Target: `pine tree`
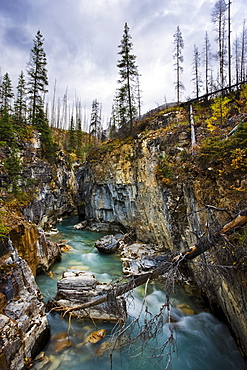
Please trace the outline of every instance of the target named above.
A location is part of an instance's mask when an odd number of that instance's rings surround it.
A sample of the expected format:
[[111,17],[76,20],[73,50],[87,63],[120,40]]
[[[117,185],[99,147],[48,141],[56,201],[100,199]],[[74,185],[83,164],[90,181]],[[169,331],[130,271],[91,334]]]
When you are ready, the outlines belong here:
[[28,91],[30,102],[30,119],[32,124],[35,124],[37,120],[36,114],[40,114],[40,109],[44,109],[44,95],[47,91],[48,81],[46,65],[47,65],[46,54],[43,47],[44,41],[43,35],[41,33],[39,29],[34,40],[34,45],[31,51],[30,61],[28,65],[27,72],[29,77],[28,86]]
[[175,64],[176,78],[175,87],[177,91],[177,103],[181,102],[180,101],[180,97],[181,89],[184,89],[184,85],[181,81],[181,74],[183,71],[183,69],[181,65],[183,62],[182,49],[184,48],[184,44],[181,31],[180,30],[179,26],[178,25],[175,34],[173,35],[174,39],[174,46],[175,44],[173,57],[175,60]]
[[27,105],[26,102],[26,82],[25,80],[23,71],[21,71],[18,81],[17,90],[17,95],[14,107],[15,107],[15,116],[18,122],[20,123],[26,120]]
[[121,85],[117,92],[116,97],[118,109],[119,119],[119,124],[121,127],[125,127],[129,124],[130,135],[133,131],[133,120],[136,115],[138,111],[138,106],[136,100],[135,91],[137,84],[138,73],[136,63],[136,56],[131,53],[133,46],[131,41],[131,37],[129,33],[129,28],[127,23],[125,23],[123,37],[119,46],[120,50],[118,54],[120,55],[120,59],[117,64],[119,71],[120,78],[117,82]]
[[7,113],[11,110],[11,101],[14,96],[11,79],[10,78],[8,73],[6,73],[3,77],[2,83],[1,86],[1,111]]

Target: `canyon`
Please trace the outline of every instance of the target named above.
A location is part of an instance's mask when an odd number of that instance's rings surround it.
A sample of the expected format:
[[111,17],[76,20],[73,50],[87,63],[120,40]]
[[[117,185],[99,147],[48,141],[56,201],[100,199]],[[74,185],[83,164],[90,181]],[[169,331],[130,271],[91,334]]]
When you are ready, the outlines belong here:
[[[59,151],[52,165],[40,157],[40,143],[37,135],[22,148],[22,161],[26,178],[33,179],[35,196],[17,211],[6,204],[1,206],[1,219],[5,226],[9,227],[9,233],[1,242],[1,276],[0,280],[1,292],[1,309],[0,314],[1,338],[0,367],[4,369],[22,369],[44,346],[49,336],[49,329],[45,312],[45,305],[35,282],[36,273],[47,273],[50,266],[61,258],[61,251],[58,244],[50,242],[47,234],[60,218],[77,211],[86,228],[109,233],[130,232],[135,234],[137,240],[150,246],[161,252],[172,251],[175,256],[191,247],[204,235],[209,235],[237,215],[247,204],[246,190],[247,186],[246,172],[237,171],[229,175],[222,174],[218,168],[219,164],[197,164],[197,148],[191,148],[191,136],[187,110],[183,108],[169,110],[146,120],[145,125],[131,138],[109,140],[94,148],[83,163],[77,163],[71,166],[63,151]],[[212,312],[228,325],[245,359],[247,350],[245,339],[247,335],[246,288],[246,273],[244,262],[237,261],[232,257],[236,251],[229,242],[227,249],[225,244],[215,246],[184,266],[183,273],[187,280],[197,286]],[[239,121],[247,122],[247,115],[241,115],[225,129],[229,132]],[[198,141],[205,137],[205,128],[198,124],[196,133]]]

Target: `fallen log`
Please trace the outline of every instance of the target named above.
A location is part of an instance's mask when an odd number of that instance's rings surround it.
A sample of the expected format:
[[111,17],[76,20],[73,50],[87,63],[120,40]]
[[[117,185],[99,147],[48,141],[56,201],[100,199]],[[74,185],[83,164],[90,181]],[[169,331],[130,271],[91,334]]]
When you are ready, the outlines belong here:
[[65,314],[69,313],[72,311],[80,310],[90,308],[101,304],[108,301],[114,301],[118,297],[145,283],[149,280],[155,279],[165,273],[171,266],[171,262],[163,262],[161,265],[152,271],[135,276],[135,275],[124,277],[124,279],[129,279],[129,281],[120,285],[112,284],[112,289],[107,289],[110,291],[105,294],[95,299],[73,307],[67,307],[63,309],[62,307],[56,307],[52,309],[60,311],[60,310],[65,311]]
[[220,241],[220,240],[224,241],[224,234],[236,228],[244,226],[247,222],[247,209],[246,209],[242,211],[234,218],[234,219],[226,224],[218,231],[209,236],[203,237],[192,247],[180,253],[178,256],[174,257],[173,261],[177,261],[182,259],[191,260],[193,259],[202,253],[210,249],[215,243]]

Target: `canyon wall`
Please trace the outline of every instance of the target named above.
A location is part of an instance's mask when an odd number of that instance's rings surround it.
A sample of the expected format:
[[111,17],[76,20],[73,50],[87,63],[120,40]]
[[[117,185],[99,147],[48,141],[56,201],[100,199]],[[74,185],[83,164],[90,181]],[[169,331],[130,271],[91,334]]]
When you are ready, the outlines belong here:
[[[20,144],[20,158],[23,174],[22,194],[19,195],[20,201],[8,197],[3,190],[0,194],[2,198],[0,213],[1,224],[10,229],[6,238],[0,237],[0,330],[0,368],[4,370],[21,370],[43,349],[49,338],[49,327],[46,316],[44,302],[34,278],[38,272],[46,273],[54,262],[61,260],[61,252],[58,245],[47,240],[44,230],[48,230],[53,227],[59,217],[71,212],[75,209],[74,202],[76,188],[74,175],[74,171],[68,163],[68,159],[62,151],[58,153],[52,164],[41,158],[41,145],[38,133],[34,132],[32,138]],[[7,148],[0,151],[0,158],[4,160],[9,154]],[[7,181],[5,173],[1,171],[0,178],[2,182]]]
[[[234,190],[239,184],[239,178],[236,182],[233,178],[228,180],[217,177],[212,168],[205,168],[202,175],[185,161],[190,151],[190,132],[188,124],[177,124],[173,114],[173,127],[164,129],[157,127],[150,131],[137,134],[134,140],[126,139],[106,143],[94,151],[77,173],[78,189],[78,210],[81,218],[93,222],[99,222],[120,225],[126,230],[133,230],[140,241],[155,244],[161,250],[173,250],[176,254],[192,246],[210,228],[214,231],[229,220],[229,213],[223,212],[210,212],[214,209],[229,209],[233,214],[246,205],[246,193]],[[243,278],[243,272],[231,268],[223,270],[216,265],[224,265],[224,259],[219,252],[213,257],[211,251],[205,253],[188,266],[189,274],[198,285],[214,311],[222,320],[226,320],[243,353],[247,354],[247,347],[245,339],[247,335],[246,290]],[[186,175],[184,170],[185,166],[189,166],[193,169]],[[165,168],[167,155],[172,166]],[[160,167],[163,162],[163,171],[161,174]],[[222,245],[222,256],[224,250]]]

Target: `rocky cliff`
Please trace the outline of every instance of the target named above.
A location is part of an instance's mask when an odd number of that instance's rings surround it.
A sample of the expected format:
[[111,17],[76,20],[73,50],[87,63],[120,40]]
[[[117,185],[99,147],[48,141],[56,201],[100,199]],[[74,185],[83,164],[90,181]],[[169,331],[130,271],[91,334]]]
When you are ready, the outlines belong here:
[[[209,165],[198,153],[197,148],[190,147],[190,128],[186,110],[178,110],[167,117],[167,112],[152,121],[148,130],[142,130],[132,139],[118,140],[106,142],[92,153],[85,164],[79,170],[77,176],[78,181],[79,213],[82,219],[118,225],[127,230],[134,230],[138,239],[147,243],[153,243],[162,250],[168,249],[180,252],[194,244],[205,233],[209,235],[227,221],[243,207],[247,205],[246,190],[246,168],[231,172],[221,168],[218,160]],[[241,252],[237,260],[233,259],[236,249],[230,242],[226,245],[218,245],[216,250],[205,253],[188,266],[189,276],[193,277],[214,310],[222,319],[226,318],[227,322],[243,352],[247,353],[246,341],[247,331],[247,316],[245,304],[246,298],[246,273],[240,265],[245,263],[241,258]],[[202,140],[205,136],[205,124],[197,124],[197,139]],[[228,123],[225,128],[225,133],[233,128]],[[237,119],[232,124],[236,124]]]
[[[58,245],[47,240],[44,229],[49,229],[54,225],[58,218],[74,210],[75,185],[74,172],[62,150],[58,153],[52,164],[41,158],[41,144],[38,132],[33,132],[32,137],[19,143],[19,155],[22,171],[22,185],[15,199],[5,191],[1,191],[0,219],[1,229],[6,235],[5,239],[1,234],[0,241],[0,257],[1,261],[0,276],[0,326],[1,330],[0,337],[0,369],[15,370],[23,369],[44,346],[49,338],[49,328],[45,311],[45,304],[34,278],[38,272],[46,272],[54,262],[61,259],[61,252]],[[0,159],[3,163],[10,153],[6,146],[0,150]],[[5,172],[0,170],[0,179],[2,184],[9,182]],[[5,167],[1,166],[1,170]]]
[[1,269],[0,284],[0,328],[1,332],[0,337],[0,368],[3,369],[17,370],[21,369],[43,348],[49,337],[49,328],[45,311],[45,305],[30,268],[25,260],[20,257],[12,245],[11,240],[6,239],[2,243],[1,252],[4,254],[0,256]]

